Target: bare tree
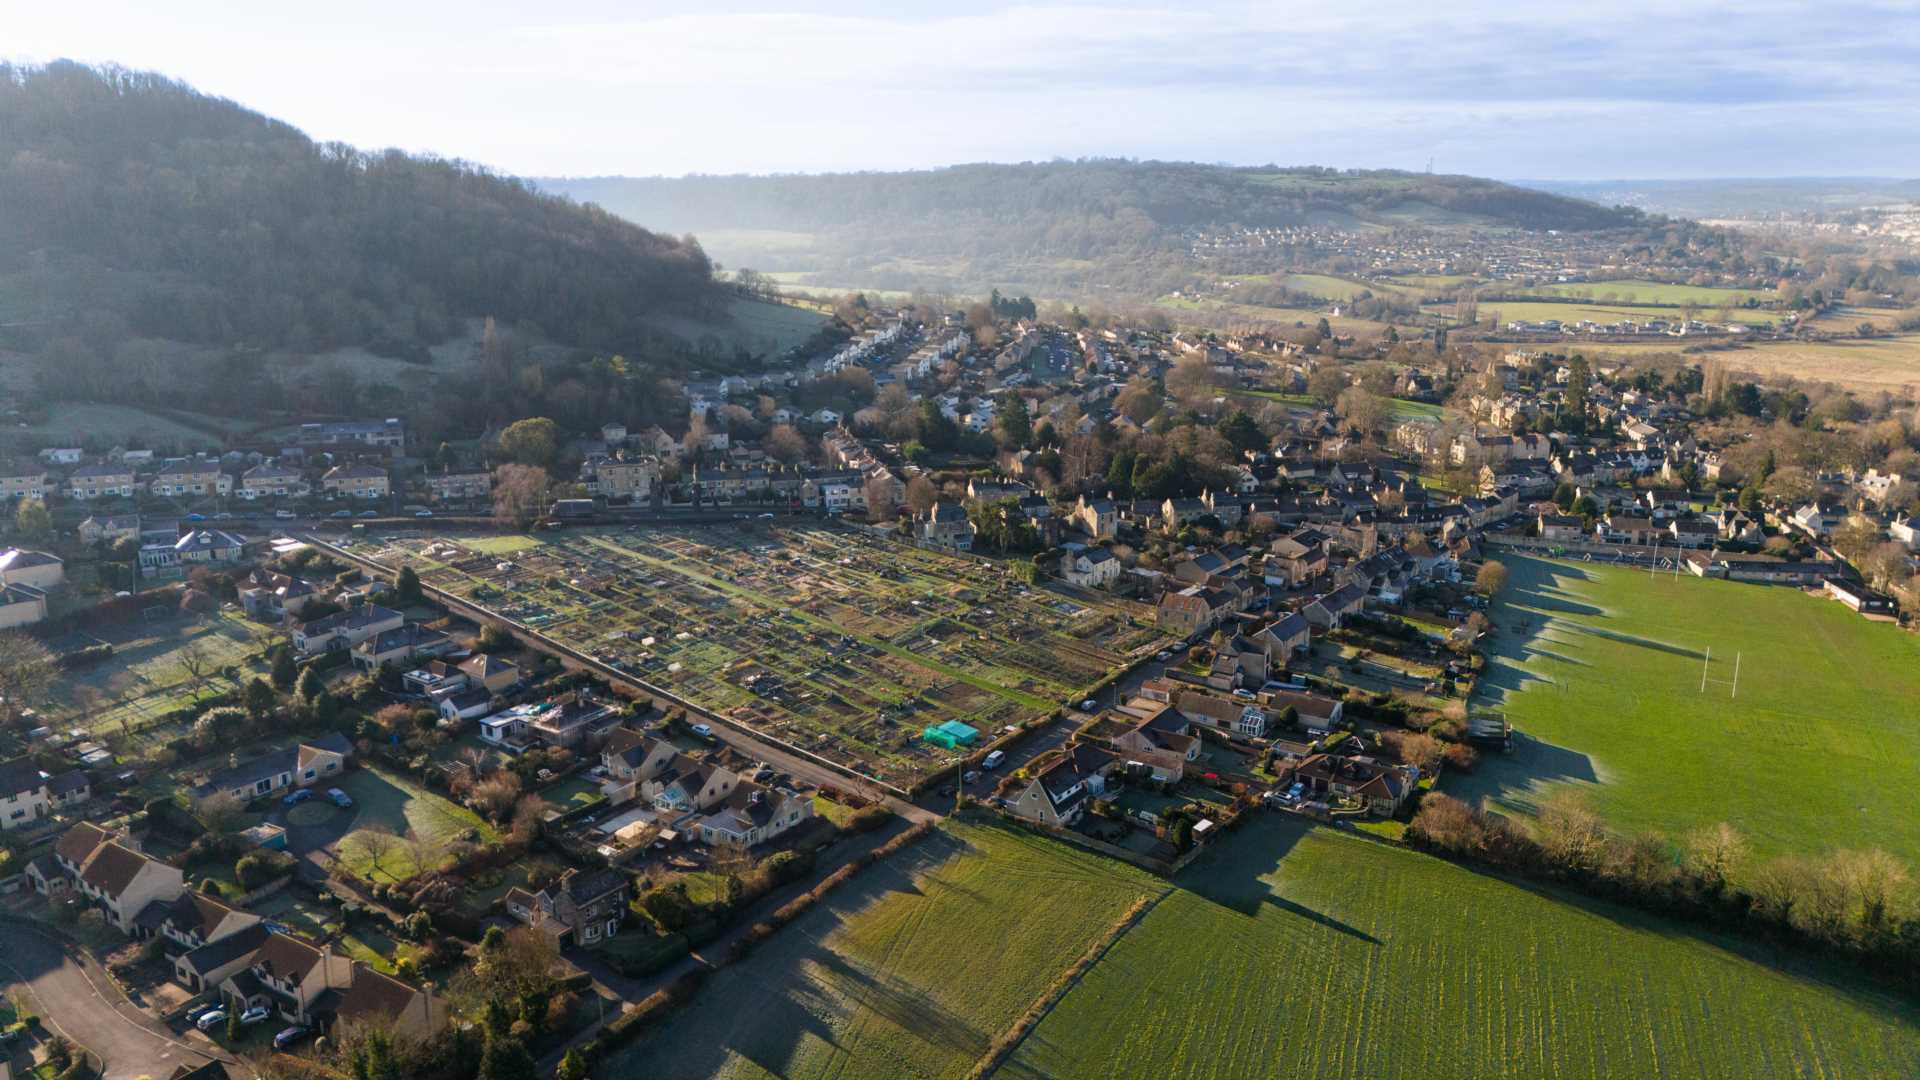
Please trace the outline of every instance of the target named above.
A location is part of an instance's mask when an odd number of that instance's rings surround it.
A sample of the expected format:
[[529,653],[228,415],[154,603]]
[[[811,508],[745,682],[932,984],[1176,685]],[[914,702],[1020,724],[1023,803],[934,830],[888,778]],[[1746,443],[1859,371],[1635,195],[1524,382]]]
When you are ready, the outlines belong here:
[[548,501],[550,481],[546,470],[538,466],[504,465],[495,470],[493,493],[494,512],[496,519],[524,528],[543,513]]
[[40,642],[23,632],[0,633],[0,704],[9,723],[16,719],[20,710],[43,699],[58,679],[58,670],[52,653]]
[[189,641],[176,652],[181,667],[186,673],[188,682],[196,700],[203,694],[210,679],[213,669],[212,659],[198,639]]
[[384,862],[392,853],[400,840],[389,825],[376,824],[354,833],[354,842],[364,853],[372,868],[376,870],[384,870]]
[[244,800],[230,792],[221,792],[198,801],[194,817],[213,836],[222,837],[230,834],[237,829],[244,812]]

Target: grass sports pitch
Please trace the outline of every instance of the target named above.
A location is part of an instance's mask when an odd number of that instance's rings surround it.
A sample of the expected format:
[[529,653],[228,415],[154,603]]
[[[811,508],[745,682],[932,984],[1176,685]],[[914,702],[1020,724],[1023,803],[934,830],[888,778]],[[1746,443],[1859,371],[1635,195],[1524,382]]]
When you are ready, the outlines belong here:
[[1445,779],[1443,789],[1471,800],[1488,794],[1501,806],[1524,811],[1556,783],[1588,786],[1602,815],[1617,826],[1680,835],[1697,826],[1728,820],[1749,837],[1759,855],[1875,846],[1920,862],[1920,790],[1908,781],[1920,770],[1920,640],[1892,626],[1867,621],[1836,602],[1791,589],[1510,556],[1511,581],[1497,609],[1488,669],[1474,706],[1501,708],[1523,736],[1513,754],[1485,758],[1477,775]]

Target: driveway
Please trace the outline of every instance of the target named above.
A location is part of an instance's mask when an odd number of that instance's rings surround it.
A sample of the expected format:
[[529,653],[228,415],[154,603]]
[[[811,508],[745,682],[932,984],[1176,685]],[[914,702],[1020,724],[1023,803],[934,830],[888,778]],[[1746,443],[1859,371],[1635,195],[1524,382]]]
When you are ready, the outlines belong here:
[[130,1003],[96,965],[85,965],[68,954],[63,944],[37,931],[12,922],[0,922],[0,976],[10,984],[26,984],[47,1030],[62,1034],[104,1058],[108,1079],[166,1075],[179,1065],[200,1066],[215,1055],[194,1047]]

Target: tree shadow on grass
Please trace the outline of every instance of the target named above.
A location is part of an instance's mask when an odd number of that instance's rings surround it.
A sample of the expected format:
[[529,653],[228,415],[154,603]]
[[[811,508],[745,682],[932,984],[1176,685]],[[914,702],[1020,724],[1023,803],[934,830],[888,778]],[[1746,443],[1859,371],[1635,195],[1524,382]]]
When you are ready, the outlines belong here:
[[1313,825],[1304,821],[1263,815],[1245,828],[1217,842],[1213,848],[1178,878],[1176,884],[1196,896],[1250,918],[1257,917],[1263,908],[1270,907],[1376,946],[1383,942],[1362,930],[1326,914],[1276,894],[1273,884],[1267,879]]
[[1511,876],[1488,868],[1456,863],[1469,872],[1519,888],[1547,900],[1567,905],[1626,929],[1651,933],[1667,939],[1691,941],[1790,977],[1813,983],[1838,994],[1881,1019],[1911,1027],[1920,1024],[1920,1005],[1894,987],[1878,984],[1841,959],[1805,949],[1779,945],[1756,938],[1716,929],[1711,923],[1687,921],[1600,898],[1570,887]]

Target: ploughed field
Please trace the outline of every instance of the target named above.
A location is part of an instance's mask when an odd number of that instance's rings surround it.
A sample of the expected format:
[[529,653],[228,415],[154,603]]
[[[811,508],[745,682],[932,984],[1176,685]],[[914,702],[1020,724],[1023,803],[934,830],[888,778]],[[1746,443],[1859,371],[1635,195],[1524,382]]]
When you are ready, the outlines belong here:
[[412,564],[422,579],[759,731],[902,787],[951,763],[951,753],[921,740],[924,728],[957,718],[987,734],[1060,707],[1159,641],[1148,608],[1126,601],[1073,598],[1020,584],[1000,566],[909,546],[838,526],[758,522],[712,527],[575,529],[534,537],[435,537],[362,543],[356,550],[390,565]]
[[1752,842],[1756,856],[1874,847],[1920,862],[1920,788],[1909,781],[1920,769],[1920,640],[1890,625],[1868,621],[1834,601],[1793,588],[1696,579],[1609,566],[1502,555],[1512,579],[1496,608],[1488,665],[1473,707],[1503,710],[1520,735],[1514,754],[1485,756],[1476,776],[1447,776],[1442,789],[1470,800],[1491,795],[1499,806],[1524,812],[1558,784],[1587,787],[1601,816],[1620,828],[1659,830],[1675,838],[1700,825],[1730,821]]

